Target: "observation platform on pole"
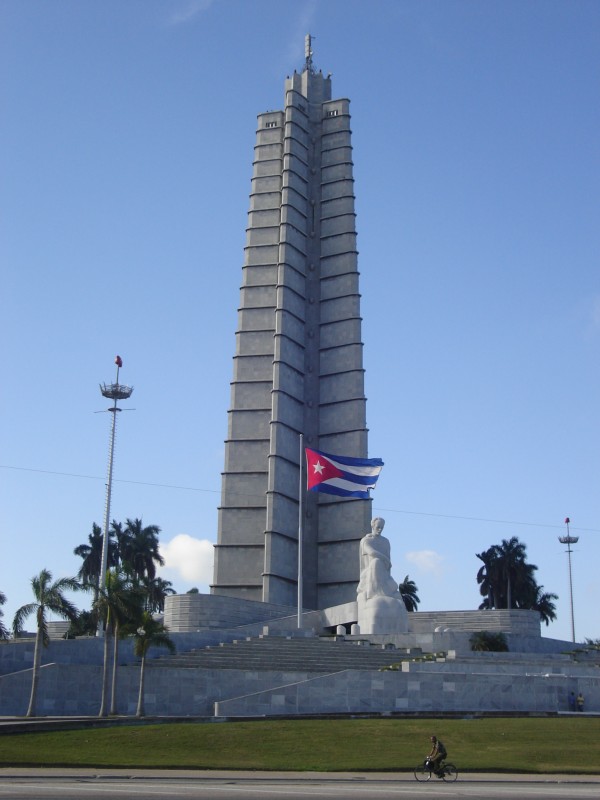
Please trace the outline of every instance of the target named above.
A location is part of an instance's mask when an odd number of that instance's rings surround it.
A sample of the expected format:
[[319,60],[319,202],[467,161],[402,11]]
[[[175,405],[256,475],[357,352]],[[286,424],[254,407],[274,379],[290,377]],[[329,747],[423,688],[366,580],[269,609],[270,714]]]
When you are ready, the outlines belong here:
[[100,384],[100,390],[103,396],[115,400],[123,400],[127,399],[131,396],[134,387],[132,387],[122,384],[117,383],[109,384],[103,383],[105,384]]

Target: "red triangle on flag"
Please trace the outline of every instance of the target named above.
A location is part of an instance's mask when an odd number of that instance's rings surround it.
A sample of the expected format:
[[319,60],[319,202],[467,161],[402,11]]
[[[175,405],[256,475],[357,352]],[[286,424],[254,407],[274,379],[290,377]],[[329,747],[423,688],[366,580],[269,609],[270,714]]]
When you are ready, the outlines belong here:
[[320,453],[305,447],[307,462],[307,487],[309,490],[326,480],[337,477],[342,477],[343,473],[326,458]]

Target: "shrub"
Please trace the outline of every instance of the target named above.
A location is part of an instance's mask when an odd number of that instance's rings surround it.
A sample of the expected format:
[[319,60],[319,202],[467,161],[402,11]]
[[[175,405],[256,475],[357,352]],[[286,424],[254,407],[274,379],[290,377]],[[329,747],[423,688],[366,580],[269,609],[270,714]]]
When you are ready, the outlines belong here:
[[471,651],[485,652],[507,652],[509,649],[507,641],[504,633],[500,632],[478,631],[471,636],[469,641],[471,646]]

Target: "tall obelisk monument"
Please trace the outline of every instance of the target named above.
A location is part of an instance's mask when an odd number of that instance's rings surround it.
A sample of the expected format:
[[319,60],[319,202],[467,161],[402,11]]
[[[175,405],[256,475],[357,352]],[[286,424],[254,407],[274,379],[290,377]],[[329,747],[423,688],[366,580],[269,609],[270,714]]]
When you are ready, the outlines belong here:
[[[254,152],[253,173],[234,362],[212,593],[287,605],[296,604],[299,515],[299,436],[303,433],[305,446],[340,455],[367,458],[366,401],[364,387],[349,99],[331,99],[331,79],[314,70],[311,37],[307,35],[304,69],[286,79],[284,109],[259,114]],[[359,568],[358,543],[369,527],[372,502],[310,493],[303,502],[303,600],[305,608],[322,608],[355,600]]]

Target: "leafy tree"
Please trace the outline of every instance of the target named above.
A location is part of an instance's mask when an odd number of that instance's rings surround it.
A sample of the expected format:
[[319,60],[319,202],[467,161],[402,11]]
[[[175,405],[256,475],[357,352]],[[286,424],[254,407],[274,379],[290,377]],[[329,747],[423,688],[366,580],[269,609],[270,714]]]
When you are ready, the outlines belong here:
[[412,612],[417,611],[420,600],[417,593],[418,592],[418,588],[414,581],[410,580],[408,575],[406,575],[403,581],[399,585],[399,591],[404,602],[406,608],[408,612]]
[[47,616],[49,612],[57,615],[65,619],[74,620],[77,615],[77,609],[63,594],[67,591],[75,591],[81,588],[76,578],[62,578],[52,583],[52,574],[45,569],[31,579],[31,583],[35,601],[22,606],[16,611],[13,621],[13,632],[16,639],[23,630],[24,620],[35,612],[37,627],[34,655],[31,692],[29,705],[26,715],[28,717],[34,716],[41,658],[42,647],[48,646],[49,640],[47,625]]
[[154,619],[150,613],[146,611],[144,611],[140,623],[135,635],[134,642],[134,652],[136,656],[141,657],[140,680],[138,702],[136,716],[140,717],[145,715],[144,702],[145,666],[147,652],[152,647],[162,647],[168,649],[170,653],[175,653],[175,646],[168,634],[168,629],[160,622]]
[[[4,614],[0,608],[0,640],[7,640],[9,637],[9,632],[2,621]],[[6,597],[4,593],[0,592],[0,606],[4,605],[6,601]]]
[[501,632],[496,632],[480,631],[472,634],[469,640],[472,651],[485,652],[507,652],[509,649],[505,635]]
[[187,590],[186,594],[199,594],[199,589],[196,587],[192,587],[191,589]]
[[103,656],[103,669],[101,703],[99,713],[100,718],[107,715],[107,704],[109,673],[109,660],[110,640],[113,639],[112,675],[110,713],[116,714],[116,695],[119,640],[123,628],[128,625],[134,627],[141,618],[143,603],[143,595],[139,587],[135,586],[128,577],[112,570],[107,573],[107,579],[105,587],[99,590],[97,599],[94,605],[94,610],[105,625]]

